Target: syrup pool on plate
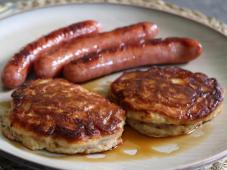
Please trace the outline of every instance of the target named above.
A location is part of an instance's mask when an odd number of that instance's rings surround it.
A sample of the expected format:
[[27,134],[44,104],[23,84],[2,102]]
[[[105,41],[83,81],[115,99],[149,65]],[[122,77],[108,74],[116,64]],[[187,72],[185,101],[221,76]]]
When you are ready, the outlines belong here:
[[[164,157],[169,156],[183,152],[188,149],[197,145],[204,141],[210,133],[211,129],[209,125],[206,125],[200,128],[199,128],[193,133],[189,135],[180,136],[176,137],[160,138],[153,138],[142,135],[135,131],[130,127],[126,126],[123,134],[123,143],[117,147],[111,150],[102,153],[85,155],[63,157],[63,159],[71,159],[83,161],[95,162],[99,162],[106,161],[104,162],[113,161],[133,160],[140,159],[147,159],[153,157]],[[99,95],[107,96],[111,82],[120,75],[116,74],[114,75],[108,76],[83,84],[83,87],[89,90],[101,94]]]

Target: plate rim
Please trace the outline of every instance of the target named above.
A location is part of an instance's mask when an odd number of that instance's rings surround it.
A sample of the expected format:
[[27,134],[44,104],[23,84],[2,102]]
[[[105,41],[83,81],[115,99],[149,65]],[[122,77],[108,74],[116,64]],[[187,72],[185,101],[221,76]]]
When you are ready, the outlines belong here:
[[[205,24],[187,17],[167,11],[159,9],[138,5],[132,4],[111,3],[107,2],[97,3],[98,2],[90,3],[86,3],[73,3],[61,4],[57,4],[49,6],[45,6],[31,9],[20,12],[18,12],[0,19],[0,22],[8,19],[14,17],[18,17],[16,16],[36,11],[40,11],[44,9],[48,9],[52,8],[61,7],[73,6],[82,5],[107,5],[131,7],[141,8],[143,9],[147,9],[164,13],[178,17],[188,20],[189,20],[203,26],[208,28],[213,31],[221,35],[227,39],[227,36],[223,33],[216,29]],[[198,168],[204,166],[205,166],[221,159],[227,156],[227,149],[219,153],[205,159],[199,160],[195,162],[177,166],[175,167],[167,168],[167,170],[171,170],[175,169],[179,170],[186,169],[191,169]],[[28,162],[36,164],[38,167],[39,165],[43,166],[56,169],[60,169],[61,167],[60,168],[53,166],[52,165],[43,163],[44,162],[36,163],[34,160],[20,157],[14,153],[5,151],[0,148],[1,151],[9,155]],[[19,162],[18,162],[18,163],[22,164]],[[14,158],[10,159],[11,160]]]
[[227,37],[227,25],[225,22],[221,21],[214,17],[211,17],[206,15],[202,12],[192,9],[184,7],[181,7],[173,3],[166,2],[162,0],[153,0],[149,1],[145,0],[135,0],[137,1],[131,0],[43,0],[35,1],[29,0],[31,1],[17,1],[16,4],[17,8],[26,11],[26,10],[53,6],[59,5],[78,4],[91,4],[95,3],[96,4],[103,3],[114,4],[127,5],[140,7],[152,9],[173,14],[189,19],[207,26],[219,32]]

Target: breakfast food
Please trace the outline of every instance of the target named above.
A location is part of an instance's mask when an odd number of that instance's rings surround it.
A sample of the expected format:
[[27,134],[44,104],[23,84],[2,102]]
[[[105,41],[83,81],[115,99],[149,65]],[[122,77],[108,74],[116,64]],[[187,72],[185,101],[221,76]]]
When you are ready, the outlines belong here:
[[2,127],[4,135],[9,138],[20,142],[25,146],[33,150],[40,149],[45,149],[52,152],[72,154],[79,153],[91,153],[105,151],[110,149],[121,143],[121,137],[125,120],[125,113],[121,108],[99,95],[92,92],[90,92],[78,85],[72,84],[65,80],[61,79],[39,79],[26,83],[13,92],[12,110],[3,117]]
[[119,47],[125,44],[142,42],[147,39],[151,39],[155,37],[159,32],[157,25],[149,22],[142,22],[136,24],[124,27],[118,28],[114,30],[109,32],[105,32],[90,36],[82,37],[71,41],[67,44],[63,46],[59,49],[51,53],[47,56],[39,59],[34,64],[36,75],[41,78],[51,78],[56,76],[62,71],[63,67],[71,61],[83,57],[83,56],[94,52],[98,52],[105,49]]
[[[157,25],[150,22],[143,22],[115,29],[109,32],[100,32],[100,26],[96,21],[87,20],[57,30],[25,46],[19,53],[15,54],[5,67],[2,74],[2,80],[6,88],[20,87],[12,93],[12,109],[2,117],[1,125],[3,134],[8,138],[19,142],[33,150],[45,149],[51,152],[70,154],[83,153],[95,153],[110,150],[122,142],[121,137],[124,129],[125,119],[130,126],[139,132],[148,136],[157,137],[163,137],[174,136],[191,133],[198,127],[214,118],[219,112],[223,103],[223,91],[216,79],[210,78],[202,73],[195,73],[176,67],[154,66],[147,70],[126,72],[111,84],[111,89],[109,95],[110,100],[118,104],[111,103],[108,99],[89,91],[78,85],[69,82],[63,79],[44,79],[62,75],[62,69],[66,79],[74,83],[80,83],[122,70],[146,65],[161,64],[177,64],[189,62],[200,56],[203,50],[201,44],[196,40],[189,38],[172,37],[164,39],[153,39],[159,32]],[[31,81],[23,84],[31,68],[34,68],[37,77],[44,78]]]
[[111,87],[110,98],[115,101],[127,111],[127,123],[133,128],[143,134],[154,137],[159,137],[174,136],[184,134],[188,134],[204,123],[214,118],[220,111],[223,101],[223,91],[216,79],[207,77],[205,74],[199,73],[195,73],[176,67],[162,67],[152,66],[149,70],[143,71],[134,71],[125,73],[112,83]]
[[25,80],[31,67],[33,62],[42,56],[45,56],[50,50],[54,51],[65,43],[73,39],[82,35],[91,34],[96,33],[100,31],[100,26],[96,21],[90,20],[86,20],[88,21],[85,21],[73,24],[66,27],[61,28],[55,31],[54,31],[47,35],[42,37],[35,41],[30,43],[12,57],[11,59],[6,65],[2,73],[2,81],[5,87],[11,89],[19,86],[24,83]]
[[86,56],[80,59],[74,61],[70,63],[64,67],[64,75],[66,79],[72,82],[79,83],[83,82],[102,76],[118,71],[125,69],[146,65],[155,64],[170,64],[185,63],[190,61],[196,58],[201,54],[202,50],[202,46],[198,41],[188,38],[175,38],[158,39],[148,40],[142,44],[136,44],[123,46],[125,47],[109,50],[105,50],[97,54]]

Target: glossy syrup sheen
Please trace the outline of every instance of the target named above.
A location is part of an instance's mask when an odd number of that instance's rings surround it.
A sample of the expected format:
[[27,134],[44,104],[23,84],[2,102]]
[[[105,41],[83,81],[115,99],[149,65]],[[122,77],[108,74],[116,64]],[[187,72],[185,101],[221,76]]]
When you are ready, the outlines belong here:
[[[160,138],[155,138],[147,137],[138,133],[126,125],[123,135],[123,143],[118,146],[112,150],[101,153],[85,155],[81,154],[77,155],[72,155],[54,154],[44,151],[32,151],[23,147],[20,143],[10,141],[13,145],[17,147],[39,155],[54,159],[58,159],[74,161],[97,162],[108,162],[119,161],[136,160],[154,158],[158,158],[172,156],[176,154],[181,153],[199,145],[208,137],[212,129],[209,125],[202,126],[204,127],[199,128],[193,133],[189,135],[180,136],[176,137]],[[101,81],[97,80],[83,85],[86,88],[90,90],[98,93],[105,96],[107,94],[110,82],[111,81]],[[0,102],[0,111],[7,111],[10,106],[9,102]]]
[[195,147],[199,144],[206,139],[210,132],[210,127],[207,126],[200,129],[192,135],[181,136],[177,137],[161,138],[155,138],[147,137],[136,132],[129,127],[125,127],[125,130],[123,136],[123,143],[117,147],[109,151],[101,153],[85,155],[77,155],[73,156],[69,155],[67,156],[63,155],[59,155],[53,158],[56,158],[66,160],[80,161],[91,162],[114,162],[118,161],[137,160],[153,158],[160,158],[165,157],[172,156],[176,154],[181,153],[191,148]]

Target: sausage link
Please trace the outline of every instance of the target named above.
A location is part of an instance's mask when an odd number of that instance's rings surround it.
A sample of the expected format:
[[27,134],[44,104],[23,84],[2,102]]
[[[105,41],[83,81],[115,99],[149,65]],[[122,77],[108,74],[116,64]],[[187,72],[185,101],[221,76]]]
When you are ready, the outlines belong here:
[[2,81],[5,87],[11,89],[19,86],[24,83],[25,80],[31,67],[32,63],[45,53],[51,50],[57,49],[60,46],[66,42],[67,42],[73,39],[82,35],[90,34],[99,32],[100,28],[100,25],[95,21],[91,20],[88,20],[81,22],[70,25],[56,30],[47,35],[42,37],[37,40],[32,42],[27,45],[20,51],[14,55],[11,59],[6,65],[2,73]]
[[80,59],[73,61],[64,67],[64,75],[68,80],[72,82],[79,83],[87,81],[96,78],[118,71],[125,69],[141,66],[155,64],[172,64],[185,63],[190,61],[196,58],[201,54],[202,50],[201,44],[197,41],[192,39],[186,38],[179,38],[173,37],[173,38],[150,40],[141,45],[141,44],[127,46],[120,49],[111,50],[107,50],[102,52],[98,54],[90,55]]
[[90,53],[96,52],[100,51],[104,49],[111,48],[123,45],[129,43],[134,43],[139,41],[143,41],[147,39],[150,39],[156,36],[159,32],[157,25],[149,22],[143,22],[125,27],[122,27],[109,32],[100,33],[92,36],[81,37],[70,42],[58,50],[50,54],[46,57],[41,58],[35,62],[34,66],[37,77],[44,78],[49,78],[57,76],[62,70],[65,65],[71,61],[79,58]]

